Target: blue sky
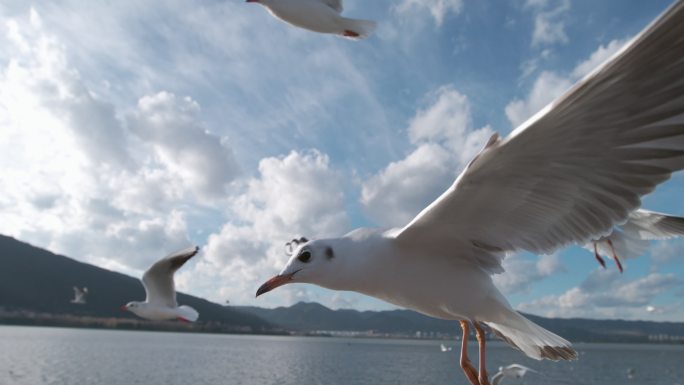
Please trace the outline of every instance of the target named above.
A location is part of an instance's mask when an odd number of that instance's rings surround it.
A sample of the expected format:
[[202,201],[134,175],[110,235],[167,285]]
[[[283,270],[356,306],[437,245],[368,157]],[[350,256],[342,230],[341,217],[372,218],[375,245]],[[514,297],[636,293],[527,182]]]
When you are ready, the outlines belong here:
[[[237,0],[84,2],[73,0],[28,3],[11,0],[0,4],[0,147],[1,153],[0,232],[78,259],[137,276],[156,258],[194,242],[204,247],[202,255],[177,275],[180,289],[220,302],[268,306],[286,305],[299,300],[315,300],[334,307],[383,309],[389,306],[351,293],[336,293],[296,284],[255,300],[255,288],[285,264],[283,243],[295,236],[335,236],[359,226],[400,226],[449,186],[456,175],[494,130],[504,135],[616,51],[667,7],[670,1],[645,2],[520,0],[507,2],[447,0],[345,1],[345,15],[378,20],[378,31],[368,40],[356,42],[293,28],[271,17],[262,7]],[[518,309],[545,315],[674,320],[684,321],[684,241],[654,243],[648,256],[627,262],[623,276],[611,264],[606,272],[599,269],[591,254],[575,246],[551,256],[515,255],[506,260],[507,273],[495,279]],[[684,216],[684,176],[680,173],[644,200],[646,208]]]

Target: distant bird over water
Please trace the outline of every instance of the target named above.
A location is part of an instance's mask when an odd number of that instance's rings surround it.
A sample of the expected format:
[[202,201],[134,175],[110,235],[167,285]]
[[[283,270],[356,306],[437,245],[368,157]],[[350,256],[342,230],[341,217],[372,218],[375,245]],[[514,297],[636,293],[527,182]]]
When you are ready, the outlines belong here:
[[614,260],[619,271],[623,271],[621,259],[635,258],[646,252],[651,240],[664,240],[684,235],[684,218],[640,209],[629,214],[627,222],[618,226],[609,234],[587,244],[582,247],[594,252],[596,260],[605,268],[606,264],[601,255],[606,256]]
[[74,297],[70,302],[70,303],[75,304],[86,304],[87,301],[86,301],[88,293],[88,288],[84,287],[81,289],[75,286],[73,288],[74,293]]
[[[493,283],[491,275],[503,272],[502,261],[507,254],[523,250],[535,253],[550,253],[569,244],[583,245],[608,234],[641,206],[641,198],[684,166],[684,1],[678,1],[608,62],[583,79],[562,96],[516,129],[503,141],[495,134],[449,188],[404,227],[390,230],[358,229],[338,238],[297,241],[289,261],[279,274],[265,282],[257,291],[258,296],[288,283],[310,283],[331,289],[358,292],[441,319],[458,320],[462,329],[461,367],[472,385],[489,385],[486,368],[485,325],[509,344],[535,359],[572,360],[578,356],[568,341],[538,326],[513,309]],[[471,324],[475,330],[479,346],[479,372],[472,364],[466,352]]]
[[153,320],[163,320],[176,319],[186,322],[193,322],[197,320],[199,316],[198,312],[194,309],[186,305],[178,306],[173,276],[176,271],[181,267],[200,250],[196,246],[173,253],[163,258],[151,266],[144,274],[142,279],[142,283],[145,289],[147,297],[144,302],[140,302],[134,301],[122,306],[122,310],[131,312],[142,318]]
[[441,352],[448,352],[452,350],[452,347],[448,347],[443,344],[440,344],[440,348]]
[[534,370],[519,364],[514,364],[504,367],[499,367],[499,371],[492,377],[491,385],[499,385],[504,378],[511,378],[518,379],[523,377],[528,371],[534,373],[539,373]]
[[273,16],[289,24],[305,29],[316,32],[336,35],[356,40],[367,38],[376,29],[376,23],[372,21],[346,18],[341,16],[343,9],[342,0],[245,0],[249,3],[258,3],[266,7]]

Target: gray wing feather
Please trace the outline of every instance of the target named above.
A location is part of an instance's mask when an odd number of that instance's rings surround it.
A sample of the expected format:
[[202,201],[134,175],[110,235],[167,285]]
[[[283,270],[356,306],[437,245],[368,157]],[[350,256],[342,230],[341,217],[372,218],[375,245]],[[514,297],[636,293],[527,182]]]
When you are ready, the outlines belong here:
[[175,286],[173,277],[174,273],[199,251],[199,247],[195,246],[171,254],[163,258],[151,266],[143,275],[142,282],[145,288],[147,297],[146,302],[172,307],[177,307]]

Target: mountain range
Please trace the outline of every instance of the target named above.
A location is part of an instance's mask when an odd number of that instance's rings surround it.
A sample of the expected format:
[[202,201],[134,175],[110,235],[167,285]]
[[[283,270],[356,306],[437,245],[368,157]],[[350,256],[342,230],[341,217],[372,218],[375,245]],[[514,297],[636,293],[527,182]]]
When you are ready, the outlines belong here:
[[[178,292],[178,302],[194,307],[200,314],[200,322],[190,325],[175,322],[159,323],[138,320],[132,314],[118,311],[121,305],[131,300],[142,300],[145,296],[144,290],[138,279],[71,259],[5,236],[0,236],[0,324],[25,324],[104,327],[243,333],[266,333],[329,334],[408,337],[451,337],[459,334],[457,322],[434,319],[409,310],[373,311],[361,311],[346,309],[333,310],[317,303],[298,303],[292,306],[270,309],[245,306],[226,306]],[[572,341],[599,342],[684,342],[684,323],[639,321],[575,319],[555,319],[526,315],[536,323]],[[88,304],[80,305],[68,302],[73,296],[72,286],[89,287]]]

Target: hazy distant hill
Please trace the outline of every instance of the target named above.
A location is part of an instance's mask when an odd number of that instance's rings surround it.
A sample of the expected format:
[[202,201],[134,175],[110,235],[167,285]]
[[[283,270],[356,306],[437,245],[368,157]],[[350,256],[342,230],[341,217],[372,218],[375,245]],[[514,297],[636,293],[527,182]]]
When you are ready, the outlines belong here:
[[[280,325],[286,329],[304,332],[317,331],[374,331],[380,334],[400,334],[411,336],[419,332],[437,333],[455,335],[460,334],[457,322],[440,320],[425,316],[415,312],[406,310],[379,311],[332,310],[317,303],[305,303],[301,302],[290,307],[281,307],[273,309],[266,309],[255,307],[241,307],[241,309]],[[684,323],[610,320],[570,319],[551,319],[530,315],[526,315],[536,323],[572,341],[597,342],[653,342],[654,336],[672,341],[679,337],[679,342],[684,342]]]
[[[145,300],[144,289],[138,279],[70,259],[30,245],[5,236],[0,236],[0,306],[8,310],[27,310],[44,313],[65,314],[96,317],[136,318],[132,314],[120,311],[118,307],[132,300]],[[178,293],[178,302],[198,309],[202,323],[211,322],[258,331],[265,329],[274,329],[272,325],[256,316],[238,311],[230,307],[226,307],[189,295]],[[69,302],[73,295],[72,286],[88,287],[89,293],[86,305],[76,305]]]
[[[70,259],[4,236],[0,236],[0,308],[54,314],[68,314],[76,316],[69,319],[86,319],[119,318],[137,319],[132,314],[118,311],[119,306],[131,300],[144,300],[145,293],[138,279]],[[179,293],[178,297],[179,303],[192,306],[200,312],[200,330],[209,331],[275,332],[286,330],[302,333],[308,333],[318,331],[373,332],[380,334],[415,336],[416,332],[460,335],[456,322],[439,320],[406,310],[380,311],[333,310],[316,303],[299,303],[292,306],[269,309],[255,307],[223,306],[195,297]],[[655,336],[659,338],[684,341],[684,323],[670,323],[638,321],[572,319],[551,319],[528,315],[536,323],[572,341],[647,342]],[[69,302],[73,295],[73,285],[89,287],[90,292],[87,305],[76,305]],[[131,327],[130,325],[94,323],[89,321],[84,325],[114,327]],[[156,328],[158,324],[148,323],[147,328]],[[78,325],[78,323],[61,322],[56,324]]]

